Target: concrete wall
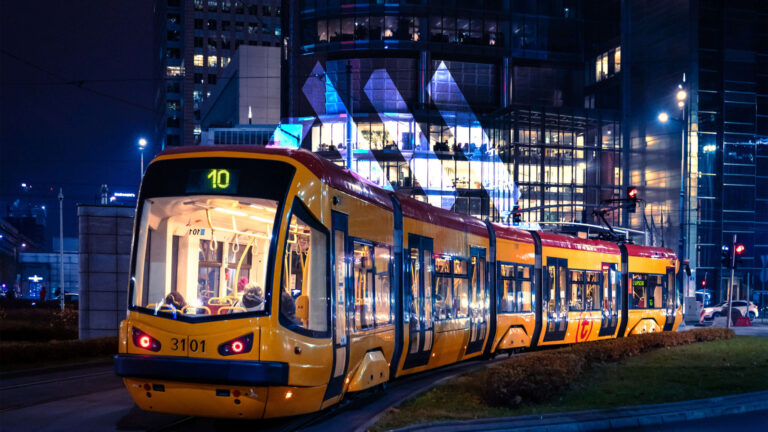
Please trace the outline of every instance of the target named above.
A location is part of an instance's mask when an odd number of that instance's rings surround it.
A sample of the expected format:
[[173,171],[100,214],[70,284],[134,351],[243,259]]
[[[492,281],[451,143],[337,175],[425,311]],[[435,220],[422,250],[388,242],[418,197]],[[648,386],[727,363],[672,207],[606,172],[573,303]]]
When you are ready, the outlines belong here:
[[79,307],[79,337],[82,339],[117,335],[120,321],[125,318],[127,307],[127,293],[129,278],[129,258],[133,229],[134,208],[103,205],[78,205],[80,256],[80,279],[81,283]]

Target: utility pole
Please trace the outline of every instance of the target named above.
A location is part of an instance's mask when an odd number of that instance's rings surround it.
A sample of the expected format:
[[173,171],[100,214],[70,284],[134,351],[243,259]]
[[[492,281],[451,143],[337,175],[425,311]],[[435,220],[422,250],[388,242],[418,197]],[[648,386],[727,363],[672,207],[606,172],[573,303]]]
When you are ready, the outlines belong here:
[[732,291],[735,274],[736,253],[735,250],[736,248],[737,234],[734,234],[732,244],[730,251],[731,255],[731,269],[728,288],[727,292],[728,302],[727,327],[729,329],[731,325],[732,303]]
[[58,195],[59,207],[59,216],[60,228],[59,232],[60,242],[59,259],[60,263],[59,268],[59,278],[60,286],[59,284],[60,300],[60,307],[62,311],[65,309],[65,301],[64,278],[64,267],[63,238],[63,201],[64,197],[62,188],[61,187]]

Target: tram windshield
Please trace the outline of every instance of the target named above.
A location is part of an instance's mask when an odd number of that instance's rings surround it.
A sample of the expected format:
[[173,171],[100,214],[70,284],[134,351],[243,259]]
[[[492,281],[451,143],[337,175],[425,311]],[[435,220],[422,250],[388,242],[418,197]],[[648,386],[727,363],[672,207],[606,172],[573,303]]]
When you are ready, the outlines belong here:
[[136,245],[136,261],[132,305],[156,311],[202,318],[207,316],[269,311],[269,305],[266,287],[266,274],[270,242],[277,216],[278,202],[270,199],[200,195],[194,196],[150,198],[144,201]]

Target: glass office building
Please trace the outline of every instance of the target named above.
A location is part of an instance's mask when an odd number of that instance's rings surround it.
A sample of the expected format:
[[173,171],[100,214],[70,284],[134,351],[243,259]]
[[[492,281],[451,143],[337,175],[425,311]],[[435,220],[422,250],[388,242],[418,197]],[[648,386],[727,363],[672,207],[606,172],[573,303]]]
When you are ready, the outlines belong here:
[[[490,1],[476,2],[417,0],[398,2],[319,0],[283,1],[284,56],[282,117],[303,125],[301,145],[347,166],[381,186],[397,189],[444,208],[495,220],[505,219],[517,201],[525,221],[550,221],[595,222],[591,212],[603,200],[621,195],[621,133],[616,112],[583,109],[584,83],[581,1]],[[620,223],[619,215],[610,215],[613,223]]]
[[698,49],[692,61],[697,94],[691,117],[694,123],[696,168],[693,172],[697,209],[694,241],[697,262],[696,283],[698,292],[708,296],[712,303],[725,299],[730,271],[722,266],[720,260],[722,246],[731,244],[734,235],[746,248],[745,256],[735,272],[734,297],[742,299],[748,297],[762,307],[768,306],[768,43],[768,30],[765,24],[768,20],[768,3],[744,1],[727,2],[703,0],[698,3],[698,12],[692,25],[697,29]]

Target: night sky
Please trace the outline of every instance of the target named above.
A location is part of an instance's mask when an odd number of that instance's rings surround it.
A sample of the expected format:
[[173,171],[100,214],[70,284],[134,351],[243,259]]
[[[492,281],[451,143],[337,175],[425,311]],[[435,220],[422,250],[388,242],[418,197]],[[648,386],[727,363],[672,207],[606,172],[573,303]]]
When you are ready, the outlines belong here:
[[[112,192],[136,192],[139,181],[138,137],[145,136],[149,139],[153,136],[153,98],[152,63],[153,17],[151,0],[33,1],[0,0],[0,217],[7,215],[6,206],[18,198],[46,204],[48,236],[58,232],[57,192],[63,186],[65,198],[65,236],[77,237],[76,203],[93,203],[102,183],[108,184]],[[145,155],[145,164],[159,149],[151,143]],[[31,192],[22,193],[21,182],[32,184]]]

